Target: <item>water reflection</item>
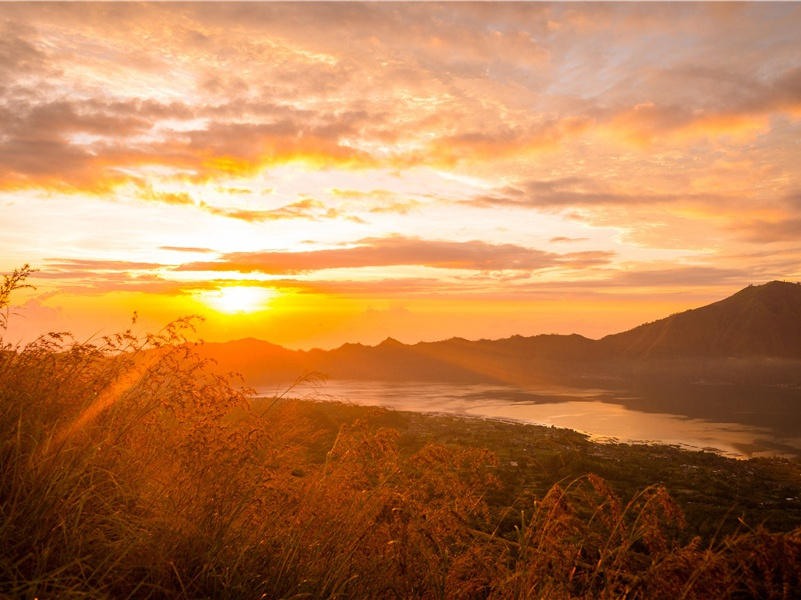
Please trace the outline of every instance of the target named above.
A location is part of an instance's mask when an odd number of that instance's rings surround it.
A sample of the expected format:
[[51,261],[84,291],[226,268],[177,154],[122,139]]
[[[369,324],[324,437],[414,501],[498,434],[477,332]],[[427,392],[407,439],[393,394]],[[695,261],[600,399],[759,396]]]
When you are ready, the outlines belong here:
[[[792,393],[788,399],[778,392],[766,399],[764,390],[752,398],[742,390],[736,392],[693,388],[630,391],[560,386],[542,386],[522,388],[493,384],[461,384],[418,382],[339,381],[329,381],[322,388],[308,392],[315,397],[349,401],[360,405],[372,405],[411,411],[465,415],[513,420],[573,429],[587,434],[598,441],[615,440],[623,442],[671,444],[697,450],[707,450],[738,458],[773,455],[801,456],[801,429],[794,427],[801,416],[801,401]],[[264,389],[265,396],[274,392]]]

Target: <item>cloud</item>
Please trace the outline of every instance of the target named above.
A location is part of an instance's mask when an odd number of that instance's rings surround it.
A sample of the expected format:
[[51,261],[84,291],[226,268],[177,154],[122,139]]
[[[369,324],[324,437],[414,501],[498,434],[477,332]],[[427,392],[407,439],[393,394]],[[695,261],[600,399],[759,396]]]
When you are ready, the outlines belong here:
[[705,201],[711,197],[701,194],[686,194],[639,192],[620,192],[610,185],[598,180],[576,176],[553,180],[535,180],[523,181],[515,187],[508,186],[489,194],[480,194],[462,203],[480,207],[511,207],[544,209],[583,206],[624,206],[649,204],[662,205],[673,203],[679,200],[700,200]]
[[63,331],[68,330],[71,324],[64,314],[62,307],[53,307],[45,305],[39,298],[28,299],[22,306],[9,306],[7,325],[4,334],[4,342],[14,344],[33,341],[45,332],[52,331]]
[[583,269],[610,264],[616,256],[615,251],[586,251],[582,252],[574,252],[561,255],[559,263],[564,266],[571,269]]
[[230,195],[249,195],[254,192],[250,188],[234,187],[228,187],[218,186],[215,191]]
[[59,281],[59,292],[96,295],[114,291],[124,291],[174,295],[181,294],[184,284],[165,279],[157,272],[170,267],[160,263],[114,260],[70,259],[57,258],[47,260],[47,265],[30,276],[32,280]]
[[443,269],[459,269],[483,271],[514,270],[539,270],[556,266],[567,266],[571,268],[583,268],[609,262],[615,253],[609,252],[582,252],[562,255],[510,244],[492,244],[481,241],[457,242],[396,236],[385,238],[367,238],[360,240],[352,247],[302,252],[237,252],[224,254],[219,261],[187,263],[178,267],[178,271],[220,271],[261,272],[274,275],[303,273],[329,269],[415,265]]
[[188,192],[166,192],[153,190],[150,186],[142,188],[139,194],[141,198],[146,200],[151,201],[174,205],[188,205],[193,206],[197,203]]
[[470,163],[489,160],[496,160],[510,157],[523,158],[532,153],[553,149],[567,140],[587,131],[592,125],[592,121],[589,117],[569,115],[549,122],[520,127],[505,127],[495,131],[470,130],[466,132],[438,137],[421,152],[406,159],[409,163],[452,165],[464,162]]
[[402,197],[395,193],[384,189],[375,189],[368,192],[356,190],[333,188],[331,191],[331,195],[338,199],[348,201],[360,208],[363,206],[371,213],[384,213],[405,215],[409,214],[423,204],[418,200]]
[[796,242],[801,241],[801,191],[793,189],[777,200],[772,199],[770,203],[771,213],[769,217],[756,213],[752,215],[742,214],[726,227],[727,231],[733,232],[742,240],[752,243],[762,244]]
[[578,238],[574,238],[563,236],[555,236],[550,239],[549,242],[554,243],[571,243],[589,241],[589,238],[584,237]]
[[73,284],[61,286],[60,292],[82,296],[100,296],[117,292],[150,294],[162,296],[185,296],[189,290],[196,289],[200,286],[170,281],[155,277],[140,277],[110,276],[108,277],[96,277]]
[[193,247],[171,246],[160,246],[159,249],[164,250],[179,252],[196,253],[212,253],[215,251],[211,249],[203,247]]
[[739,232],[741,239],[754,243],[765,244],[769,243],[790,242],[798,242],[801,238],[801,217],[796,217],[775,221],[755,220],[730,227],[730,229]]
[[[527,160],[531,154],[570,148],[592,133],[607,131],[611,137],[649,145],[669,138],[693,139],[710,135],[749,135],[769,128],[776,113],[798,115],[801,69],[786,60],[786,39],[796,13],[776,6],[747,16],[743,11],[721,12],[703,5],[686,8],[652,8],[580,5],[360,4],[232,4],[120,6],[94,5],[78,12],[69,6],[16,6],[8,13],[13,20],[0,47],[0,63],[16,93],[0,104],[4,126],[0,139],[0,186],[69,189],[106,193],[130,179],[142,180],[144,167],[162,167],[199,182],[252,176],[272,166],[295,162],[317,167],[342,169],[423,165],[466,168],[508,160]],[[734,47],[720,36],[719,23],[733,26],[751,45],[753,56],[739,53],[736,70],[714,50]],[[406,214],[413,206],[393,202],[373,210]],[[770,51],[754,45],[769,34],[779,38]],[[147,37],[130,36],[130,27],[147,32]]]
[[725,268],[721,267],[689,265],[660,269],[641,269],[629,271],[619,271],[605,284],[611,286],[623,286],[668,288],[675,286],[702,287],[707,286],[722,286],[726,285],[743,287],[752,281],[756,274],[748,268]]
[[391,201],[371,208],[368,210],[372,213],[407,215],[415,211],[421,204],[421,202],[410,199],[408,200],[401,200]]
[[308,124],[316,119],[311,117],[303,120],[287,119],[266,122],[252,121],[247,122],[213,121],[202,129],[187,132],[176,140],[172,140],[165,148],[177,153],[186,153],[196,158],[200,177],[211,177],[221,174],[250,175],[264,167],[295,162],[301,162],[319,167],[336,166],[342,168],[374,165],[375,161],[366,153],[340,142],[342,132],[330,123],[315,127]]
[[107,271],[128,272],[133,271],[162,269],[168,266],[160,263],[128,261],[122,260],[69,259],[57,258],[48,260],[48,266],[46,270],[38,271],[33,275],[36,277],[55,277],[59,276],[53,270],[64,272],[69,272],[75,270],[82,270],[98,272],[103,271]]
[[[105,193],[124,182],[141,180],[140,168],[151,165],[189,172],[199,181],[236,175],[251,175],[266,166],[298,161],[317,166],[351,167],[374,163],[369,154],[341,142],[343,136],[356,135],[361,124],[377,120],[363,111],[306,111],[295,108],[292,102],[270,103],[232,99],[222,104],[205,104],[143,98],[111,99],[97,93],[87,98],[75,99],[48,89],[55,85],[26,80],[13,88],[19,92],[0,101],[0,188],[32,187]],[[33,44],[18,39],[15,47],[0,47],[0,52],[22,54],[22,49],[33,49]],[[24,77],[26,70],[21,67],[8,76]],[[84,96],[83,90],[71,89],[71,96]],[[113,43],[113,36],[97,43]],[[117,68],[124,72],[129,65],[121,64]],[[43,68],[34,75],[43,76],[47,69]]]
[[[64,99],[44,101],[36,91],[33,96],[20,100],[0,101],[0,187],[38,187],[103,192],[133,177],[122,172],[118,168],[135,166],[146,161],[138,143],[123,151],[122,145],[139,136],[152,132],[160,121],[166,119],[186,119],[192,116],[191,110],[184,105],[176,102],[166,104],[151,100],[112,101],[98,98],[77,101]],[[161,162],[151,155],[150,162]]]
[[283,287],[305,294],[317,294],[333,296],[363,296],[381,298],[391,297],[397,295],[403,296],[451,293],[463,294],[466,290],[464,285],[457,282],[451,282],[436,278],[397,277],[368,280],[339,280],[317,279],[312,281],[288,280],[283,280],[271,282],[279,287]]
[[306,198],[275,209],[252,209],[220,207],[201,202],[200,208],[213,215],[240,220],[252,223],[284,220],[291,219],[306,219],[313,220],[342,218],[360,223],[365,223],[357,217],[345,214],[341,211],[333,208],[327,208],[324,203],[310,198]]
[[522,294],[529,294],[533,297],[543,294],[551,294],[567,291],[580,291],[583,296],[592,297],[619,294],[624,289],[656,299],[664,300],[675,288],[692,288],[700,291],[712,288],[724,288],[729,291],[738,289],[752,283],[760,282],[776,277],[758,268],[747,267],[746,268],[704,265],[678,265],[666,261],[660,262],[643,263],[623,269],[609,268],[594,271],[592,278],[576,278],[557,280],[538,278],[521,279],[516,283],[510,281],[501,288],[490,287],[491,293],[501,296],[507,294],[518,297]]
[[4,85],[9,77],[35,72],[42,68],[46,62],[44,54],[39,50],[26,38],[34,33],[33,29],[24,25],[7,21],[0,30],[0,86]]
[[35,281],[42,280],[59,282],[58,293],[81,295],[102,295],[113,292],[132,292],[172,296],[185,295],[185,290],[204,285],[203,282],[188,283],[169,280],[156,273],[143,273],[135,274],[137,270],[146,270],[154,267],[147,267],[145,263],[129,263],[133,266],[125,267],[123,265],[105,264],[101,261],[93,261],[98,264],[92,264],[82,265],[80,261],[75,261],[75,265],[71,262],[51,265],[32,275],[31,279]]
[[686,140],[726,138],[730,141],[749,142],[759,134],[769,131],[771,115],[778,109],[783,109],[780,105],[756,107],[731,107],[724,109],[700,109],[685,105],[658,104],[650,102],[636,105],[615,115],[607,124],[613,136],[617,136],[637,146],[646,146],[657,143],[671,142],[682,142]]
[[[147,245],[136,229],[163,236],[156,244],[176,252],[204,252],[179,268],[269,273],[279,277],[341,268],[406,273],[405,266],[436,268],[443,285],[526,285],[531,272],[573,279],[591,276],[614,286],[616,269],[651,270],[654,248],[670,248],[684,259],[729,255],[748,243],[771,243],[788,266],[796,256],[789,247],[801,234],[798,201],[782,201],[799,177],[794,152],[801,127],[801,73],[796,54],[801,11],[796,4],[478,3],[162,3],[130,4],[11,3],[4,6],[0,53],[0,209],[16,211],[14,220],[56,244],[81,235],[86,253],[99,233],[84,230],[80,217],[91,212],[95,224],[122,205],[142,215],[142,223],[126,223],[127,235]],[[202,236],[183,247],[169,245],[169,225],[147,219],[181,213],[188,233],[213,220],[227,236],[231,230],[268,235],[282,227],[280,239],[315,239],[330,249],[307,252],[240,252],[214,259]],[[99,286],[160,286],[171,265],[118,261],[89,263],[56,261],[48,278],[99,282]],[[555,228],[537,233],[564,252],[548,252],[493,237],[541,217],[524,211],[555,213],[606,230],[604,246],[583,253],[588,238],[569,237],[575,226],[560,230],[552,213],[541,218]],[[374,237],[342,244],[347,228],[329,227],[333,219],[374,220]],[[28,197],[59,204],[51,215],[77,215],[59,238],[47,236],[61,224],[25,205]],[[381,226],[422,236],[386,238]],[[121,199],[94,214],[92,202]],[[753,256],[748,264],[756,270],[765,260]],[[446,209],[458,213],[454,219],[439,219]],[[258,193],[268,186],[276,192],[267,198]],[[393,276],[385,287],[405,285]]]
[[[205,201],[197,201],[187,192],[168,192],[155,190],[148,184],[139,185],[138,196],[147,201],[176,205],[194,206],[212,215],[244,221],[250,223],[255,223],[295,219],[319,220],[326,219],[344,219],[364,223],[362,219],[335,208],[326,206],[323,202],[310,198],[304,198],[277,208],[250,208],[238,206],[221,206]],[[409,209],[417,204],[413,202],[407,205],[401,206],[392,205],[379,207],[380,211],[394,209],[394,212],[403,212],[404,208]],[[233,187],[235,195],[251,194],[251,190],[241,190]],[[222,193],[230,193],[231,188],[223,188]]]
[[649,268],[643,265],[636,269],[610,269],[596,270],[591,278],[552,280],[540,277],[531,277],[529,273],[486,273],[476,272],[451,278],[432,277],[428,278],[404,277],[367,280],[333,280],[329,279],[299,280],[292,279],[272,280],[269,284],[280,288],[291,289],[299,293],[386,298],[419,296],[430,297],[477,298],[500,300],[548,299],[561,298],[566,291],[572,294],[580,292],[584,298],[601,298],[619,294],[624,290],[629,294],[662,301],[678,288],[706,295],[710,289],[723,290],[720,294],[729,294],[751,283],[761,283],[778,277],[775,273],[757,268],[721,267],[706,265],[688,265],[674,266],[666,262],[664,268],[655,263]]
[[[610,106],[594,106],[588,110],[598,121],[599,130],[607,133],[613,139],[621,140],[647,149],[654,145],[686,145],[704,140],[724,140],[729,143],[744,145],[774,129],[777,117],[783,116],[795,119],[801,118],[801,67],[783,65],[772,68],[760,67],[759,63],[738,62],[736,68],[729,63],[704,65],[696,56],[694,61],[680,62],[661,68],[643,69],[641,86],[648,88],[648,95],[637,93],[637,88],[627,90],[628,101],[623,97]],[[643,98],[640,102],[631,102],[631,96]],[[763,63],[768,63],[772,57],[764,56]]]

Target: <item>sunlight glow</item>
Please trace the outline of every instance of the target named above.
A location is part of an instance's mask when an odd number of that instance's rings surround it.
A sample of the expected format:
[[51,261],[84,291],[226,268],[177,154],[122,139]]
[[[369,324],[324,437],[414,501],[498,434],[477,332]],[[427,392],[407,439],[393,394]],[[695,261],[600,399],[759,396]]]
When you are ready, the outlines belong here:
[[269,309],[270,302],[277,295],[274,291],[258,287],[238,286],[228,286],[215,291],[202,292],[199,295],[202,302],[213,309],[226,314],[251,313]]

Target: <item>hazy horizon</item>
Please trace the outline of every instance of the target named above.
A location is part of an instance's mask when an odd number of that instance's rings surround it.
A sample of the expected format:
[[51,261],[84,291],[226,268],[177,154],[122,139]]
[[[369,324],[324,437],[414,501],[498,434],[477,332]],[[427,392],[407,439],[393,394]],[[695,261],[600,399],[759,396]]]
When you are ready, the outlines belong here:
[[594,339],[728,297],[750,284],[801,279],[801,190],[798,141],[801,137],[801,70],[798,59],[801,6],[797,3],[488,3],[0,3],[0,273],[28,264],[39,270],[12,300],[21,307],[8,334],[24,339],[47,330],[71,330],[80,339],[124,329],[136,310],[143,329],[156,329],[180,315],[203,314],[199,337],[213,342],[253,337],[294,349],[334,348],[348,342],[375,345],[388,337],[407,342],[576,333]]

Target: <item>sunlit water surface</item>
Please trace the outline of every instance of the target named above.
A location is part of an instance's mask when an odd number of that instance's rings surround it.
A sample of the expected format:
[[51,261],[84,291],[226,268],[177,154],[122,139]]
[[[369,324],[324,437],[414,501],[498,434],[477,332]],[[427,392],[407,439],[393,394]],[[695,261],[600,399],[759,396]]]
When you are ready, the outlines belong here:
[[[426,413],[436,413],[508,420],[573,429],[586,434],[596,441],[616,441],[630,443],[655,443],[681,446],[688,449],[712,451],[728,456],[742,459],[760,456],[801,456],[801,438],[778,438],[769,428],[656,412],[644,412],[631,408],[638,398],[620,391],[552,386],[535,386],[524,388],[495,384],[463,384],[415,382],[346,381],[334,380],[313,389],[298,389],[292,395]],[[267,396],[275,394],[277,390],[264,388],[258,391]]]

